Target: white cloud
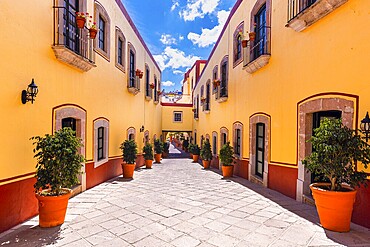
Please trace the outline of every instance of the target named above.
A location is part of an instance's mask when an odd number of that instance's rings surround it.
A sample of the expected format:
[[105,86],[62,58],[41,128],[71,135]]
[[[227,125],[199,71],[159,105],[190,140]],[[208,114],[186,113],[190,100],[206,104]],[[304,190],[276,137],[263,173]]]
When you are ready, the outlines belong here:
[[180,41],[184,40],[184,36],[180,35],[179,38]]
[[179,6],[179,2],[175,0],[171,1],[173,2],[173,5],[171,7],[171,11],[173,11]]
[[161,37],[160,41],[164,44],[167,45],[176,44],[177,42],[175,38],[174,38],[169,34],[162,34]]
[[216,42],[229,15],[230,11],[229,11],[222,10],[217,13],[218,21],[218,25],[211,29],[206,28],[202,28],[202,30],[201,34],[190,32],[187,37],[194,45],[198,45],[198,47],[206,47],[211,45],[215,43]]
[[182,18],[186,21],[194,21],[195,18],[200,17],[198,18],[203,18],[206,14],[210,14],[214,12],[219,4],[220,0],[187,0],[187,4],[185,8],[179,13]]
[[163,81],[165,82],[161,82],[162,86],[167,87],[173,86],[176,84],[170,81]]
[[172,73],[175,74],[184,74],[184,72],[180,70],[173,70]]
[[187,68],[192,66],[196,61],[201,59],[201,58],[197,56],[191,55],[186,56],[184,52],[178,49],[167,46],[164,51],[160,54],[158,55],[154,55],[154,59],[156,60],[162,71],[166,69],[167,68],[177,69],[182,68]]

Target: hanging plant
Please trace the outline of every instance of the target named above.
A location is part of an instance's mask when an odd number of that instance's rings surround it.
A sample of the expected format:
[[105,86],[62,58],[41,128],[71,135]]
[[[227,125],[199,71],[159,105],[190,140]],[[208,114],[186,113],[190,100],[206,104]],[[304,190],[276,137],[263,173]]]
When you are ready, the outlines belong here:
[[76,12],[76,26],[81,29],[84,28],[86,21],[86,19],[88,15],[88,13],[86,13],[86,15],[82,12]]
[[97,30],[96,22],[93,22],[93,23],[89,29],[89,34],[91,39],[95,39],[97,34],[98,28]]

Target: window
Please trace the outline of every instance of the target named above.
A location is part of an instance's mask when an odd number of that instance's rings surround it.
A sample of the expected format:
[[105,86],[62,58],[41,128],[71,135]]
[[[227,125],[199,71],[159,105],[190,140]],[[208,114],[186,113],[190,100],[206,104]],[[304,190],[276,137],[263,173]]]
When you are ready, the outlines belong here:
[[266,53],[266,49],[265,51],[266,45],[266,5],[263,5],[254,18],[255,24],[256,40],[255,45],[253,51],[253,57],[254,59]]
[[147,97],[151,97],[150,79],[150,71],[148,65],[146,65],[145,68],[145,96]]
[[158,83],[157,78],[158,77],[154,76],[154,102],[158,102],[159,101],[158,88],[159,90],[158,86]]
[[213,86],[213,94],[216,94],[216,99],[218,96],[218,78],[219,80],[218,75],[218,66],[216,65],[213,70],[213,76],[212,80]]
[[136,76],[136,51],[134,48],[131,43],[128,43],[128,68],[129,68],[128,75],[128,91],[133,94],[136,95],[140,90],[140,80],[138,76]]
[[234,57],[233,61],[234,63],[234,67],[238,65],[242,60],[242,42],[244,30],[244,25],[242,22],[236,29],[234,32],[233,39],[233,49]]
[[222,60],[221,65],[221,80],[219,94],[219,102],[222,102],[226,100],[228,96],[228,58],[227,56]]
[[99,31],[98,30],[98,35],[94,42],[95,42],[95,49],[99,55],[103,57],[108,60],[110,59],[110,19],[108,13],[100,3],[96,2],[95,3],[95,21],[97,24]]
[[65,34],[65,45],[73,51],[74,51],[79,54],[80,52],[80,41],[79,43],[80,38],[77,34],[78,32],[78,28],[76,27],[75,20],[75,13],[80,11],[79,10],[79,1],[77,0],[65,0],[64,3],[65,8],[64,11],[63,15],[64,19],[64,24],[67,28],[65,29],[63,33]]
[[217,153],[217,132],[213,132],[212,135],[212,151],[215,156]]
[[63,118],[62,121],[62,128],[66,128],[68,127],[72,129],[74,132],[75,130],[75,134],[74,134],[76,137],[76,119],[71,117],[67,117],[69,118]]
[[210,93],[211,89],[210,81],[209,79],[206,85],[206,92],[204,108],[205,111],[210,111],[210,101],[211,91]]
[[116,67],[123,71],[124,73],[125,67],[125,41],[126,43],[125,37],[122,32],[117,26],[116,28]]
[[241,131],[240,129],[236,129],[236,138],[235,153],[236,155],[240,155],[241,139]]
[[182,118],[183,112],[174,112],[174,122],[182,122]]
[[98,145],[97,149],[98,153],[98,161],[104,158],[104,127],[99,127],[98,130]]
[[130,77],[130,87],[135,87],[135,77],[136,79],[135,70],[135,54],[131,49],[130,51],[130,57],[129,61],[130,65],[130,73],[129,71]]
[[241,158],[242,156],[242,131],[243,127],[242,123],[238,122],[237,122],[233,124],[234,141],[233,143],[235,156],[238,158]]
[[263,178],[264,167],[265,147],[265,124],[261,123],[257,123],[256,128],[256,150],[257,152],[256,157],[256,161],[255,174],[260,177]]
[[228,141],[228,129],[224,127],[220,129],[220,147],[221,147],[227,143]]
[[135,140],[136,135],[136,131],[135,128],[131,127],[127,130],[127,139],[130,140]]
[[103,118],[99,118],[99,119],[94,120],[94,167],[97,167],[107,162],[108,160],[108,140],[109,126],[109,122],[107,119]]

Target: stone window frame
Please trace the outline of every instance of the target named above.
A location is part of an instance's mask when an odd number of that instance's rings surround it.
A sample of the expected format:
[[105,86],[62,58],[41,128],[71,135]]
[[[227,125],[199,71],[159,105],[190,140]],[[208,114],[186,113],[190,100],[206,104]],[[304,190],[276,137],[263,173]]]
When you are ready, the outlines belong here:
[[195,129],[193,133],[193,143],[196,144],[197,144],[197,130]]
[[136,75],[136,71],[137,65],[136,67],[137,61],[137,55],[135,47],[133,46],[131,42],[128,42],[127,45],[127,68],[128,66],[127,75],[127,83],[128,89],[130,86],[131,72],[130,63],[130,59],[131,51],[134,55],[134,72],[133,70],[134,78],[135,88],[136,90],[140,90],[140,81]]
[[208,79],[205,86],[205,102],[203,104],[203,110],[205,113],[209,113],[209,112],[211,108],[210,109],[211,95],[212,94],[211,91],[212,84],[211,86],[211,81],[212,80]]
[[[229,56],[227,55],[225,55],[221,61],[220,64],[220,84],[218,87],[218,99],[223,98],[228,98],[228,94],[229,78]],[[221,87],[223,79],[222,72],[222,68],[224,64],[226,64],[225,83],[226,91],[226,95],[221,96]],[[218,102],[224,102],[225,100],[221,101]]]
[[[218,151],[217,147],[217,143],[218,135],[216,131],[213,131],[212,134],[212,147],[213,145],[212,150],[212,152],[214,156],[217,156],[217,149]],[[214,138],[216,138],[216,145],[214,145]]]
[[[204,96],[204,85],[202,85],[200,89],[200,98],[201,100]],[[203,106],[204,104],[204,102],[200,101],[200,105]]]
[[229,130],[225,127],[221,127],[220,130],[220,149],[224,144],[222,142],[222,135],[225,134],[226,134],[226,143],[230,141],[229,138]]
[[[218,69],[218,65],[217,65],[213,68],[212,73],[212,77],[213,81],[212,82],[218,79],[219,79],[218,74],[219,73]],[[217,98],[218,92],[218,87],[213,86],[212,89],[212,94],[216,94],[216,98]]]
[[[87,114],[86,110],[81,107],[77,105],[68,104],[59,106],[53,108],[53,133],[58,130],[62,129],[62,119],[71,117],[76,119],[76,136],[82,139],[82,145],[79,149],[79,153],[86,157],[86,124]],[[86,191],[86,180],[85,165],[83,165],[81,169],[81,173],[78,178],[81,183],[82,191]],[[85,162],[82,163],[85,164]]]
[[[145,83],[144,81],[145,85],[145,97],[147,100],[151,100],[152,98],[152,89],[150,88],[150,68],[148,64],[145,64]],[[148,71],[149,73],[147,73]],[[156,76],[155,77],[156,79]]]
[[[271,153],[270,149],[271,145],[270,141],[271,131],[271,116],[263,113],[258,113],[260,114],[255,114],[250,117],[249,122],[249,172],[249,180],[256,183],[263,185],[264,187],[268,187],[268,175],[269,171],[268,169],[268,165],[270,161],[270,153]],[[263,123],[265,126],[265,137],[264,170],[262,179],[255,174],[256,144],[256,129],[257,123]]]
[[342,124],[350,128],[353,128],[354,114],[355,104],[353,100],[332,96],[322,97],[306,100],[298,104],[298,114],[297,118],[299,124],[298,129],[298,174],[296,192],[296,200],[302,202],[304,201],[304,197],[309,196],[310,194],[309,184],[311,183],[311,173],[302,165],[302,160],[311,153],[312,148],[312,144],[306,141],[312,137],[312,131],[313,113],[321,111],[337,110],[342,112]]
[[[242,21],[236,28],[233,35],[233,69],[243,61],[243,48],[241,43],[243,37],[239,34],[240,29],[244,35],[244,21]],[[237,58],[237,49],[240,44],[240,56],[241,57]]]
[[[238,121],[233,124],[233,140],[234,156],[238,159],[242,159],[243,155],[243,125],[242,123]],[[239,130],[240,130],[240,154],[236,154],[236,147],[237,139],[236,131]]]
[[[115,58],[115,66],[123,72],[125,73],[125,69],[126,53],[126,39],[123,33],[120,28],[116,26],[115,31],[116,42],[115,47],[116,47]],[[121,54],[122,60],[122,64],[119,64],[118,61],[118,42],[120,38],[122,42],[122,49]]]
[[105,35],[104,39],[105,49],[103,49],[99,48],[98,43],[99,35],[99,31],[97,35],[97,36],[94,40],[94,50],[100,55],[108,61],[110,61],[110,35],[111,29],[110,31],[111,22],[108,13],[102,5],[102,4],[97,1],[95,1],[95,21],[97,25],[98,29],[99,27],[99,17],[101,17],[104,21],[106,25],[105,30]]
[[158,94],[158,90],[160,90],[160,80],[159,82],[158,78],[156,74],[154,74],[154,99],[153,103],[156,104],[158,104],[160,99],[160,95]]
[[150,143],[149,131],[147,129],[144,133],[144,144]]
[[130,135],[133,135],[133,141],[134,139],[136,143],[136,129],[133,127],[129,127],[127,130],[127,135],[126,133],[127,139],[128,140],[130,140]]
[[[173,122],[176,123],[182,123],[183,121],[183,111],[173,111]],[[180,114],[181,116],[181,120],[180,121],[176,121],[175,114]]]
[[[109,120],[104,118],[98,118],[93,121],[94,131],[93,139],[94,147],[93,151],[94,155],[94,168],[96,168],[105,163],[108,162],[109,154]],[[104,129],[104,141],[103,152],[105,157],[103,159],[99,160],[98,159],[98,150],[97,152],[98,144],[98,128],[100,128],[101,127],[105,128]]]

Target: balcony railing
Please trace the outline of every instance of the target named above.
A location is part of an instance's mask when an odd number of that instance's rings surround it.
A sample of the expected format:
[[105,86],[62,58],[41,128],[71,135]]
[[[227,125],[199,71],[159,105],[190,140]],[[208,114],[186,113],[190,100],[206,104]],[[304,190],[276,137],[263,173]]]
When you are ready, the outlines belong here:
[[318,0],[289,0],[288,5],[288,22],[292,19],[315,3]]
[[256,39],[252,42],[250,50],[249,58],[249,62],[251,62],[255,60],[262,55],[270,55],[270,27],[264,26],[263,26],[256,30]]
[[75,13],[70,11],[65,7],[59,6],[54,6],[54,21],[53,25],[54,29],[53,40],[53,49],[57,58],[63,62],[67,63],[84,71],[87,71],[93,67],[95,67],[95,54],[93,50],[93,40],[89,38],[89,33],[87,28],[81,29],[77,28],[75,19]]

